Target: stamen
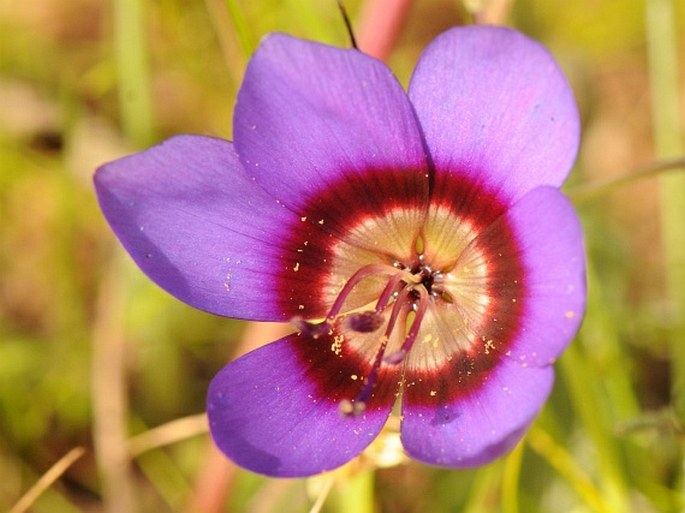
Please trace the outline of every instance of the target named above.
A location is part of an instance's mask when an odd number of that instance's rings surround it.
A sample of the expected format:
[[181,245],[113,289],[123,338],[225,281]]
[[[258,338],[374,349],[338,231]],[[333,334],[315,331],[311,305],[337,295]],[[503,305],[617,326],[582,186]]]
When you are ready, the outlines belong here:
[[356,285],[365,278],[376,275],[393,275],[397,273],[397,270],[393,267],[383,264],[369,264],[356,271],[345,284],[335,301],[327,316],[327,320],[333,320],[339,314],[346,299]]
[[388,324],[386,328],[385,336],[388,340],[393,330],[402,307],[406,305],[406,301],[405,301],[408,297],[410,291],[408,287],[404,287],[398,294],[395,302],[393,306]]
[[393,297],[398,291],[396,290],[398,285],[401,281],[418,283],[415,276],[406,271],[401,272],[397,272],[391,277],[378,300],[375,307],[375,311],[378,312],[382,311],[387,305],[391,297]]
[[417,336],[423,319],[427,309],[429,297],[427,290],[424,286],[419,286],[412,290],[419,292],[419,297],[418,302],[413,304],[415,308],[415,316],[408,333],[400,349],[388,355],[384,361],[390,364],[398,364],[402,362],[411,348]]
[[[371,396],[376,383],[381,365],[384,361],[384,355],[388,342],[390,336],[394,328],[400,312],[406,303],[409,293],[408,287],[404,287],[399,293],[398,297],[394,305],[384,334],[380,340],[380,344],[370,371],[364,382],[363,388],[354,401],[345,400],[340,402],[340,410],[342,414],[349,416],[354,416],[358,415],[362,412]],[[352,409],[350,405],[354,406]]]
[[[345,284],[324,320],[318,323],[307,321],[298,315],[290,320],[297,331],[316,339],[332,330],[332,322],[340,312],[346,299],[357,284],[367,277],[381,275],[393,275],[392,282],[395,278],[394,276],[397,272],[397,268],[384,264],[370,264],[357,270]],[[380,314],[380,309],[376,308],[375,312],[371,312],[351,315],[349,320],[351,329],[360,332],[373,332],[383,323],[383,318]]]
[[[353,313],[346,316],[345,321],[351,330],[361,333],[370,333],[376,331],[384,322],[383,311],[392,304],[391,310],[384,334],[380,338],[378,348],[362,387],[356,398],[351,400],[347,399],[340,402],[340,411],[343,415],[356,416],[362,413],[372,395],[383,364],[397,365],[403,361],[410,350],[417,337],[431,297],[445,295],[444,287],[440,283],[444,280],[439,271],[435,272],[424,261],[423,254],[418,254],[419,265],[412,270],[397,262],[392,266],[381,264],[371,264],[363,267],[353,274],[343,287],[324,321],[320,324],[310,327],[302,320],[298,324],[301,330],[308,329],[308,334],[314,334],[318,336],[331,327],[333,321],[340,313],[346,300],[351,292],[363,279],[373,276],[385,275],[389,277],[373,310]],[[385,352],[391,335],[396,326],[400,313],[412,310],[415,315],[400,348],[387,356]]]

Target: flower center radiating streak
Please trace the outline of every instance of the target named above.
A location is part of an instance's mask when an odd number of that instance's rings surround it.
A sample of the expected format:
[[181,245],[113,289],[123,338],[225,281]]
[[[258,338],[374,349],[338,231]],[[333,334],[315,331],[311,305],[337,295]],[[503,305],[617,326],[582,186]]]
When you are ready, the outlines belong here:
[[[333,330],[334,321],[341,316],[353,332],[368,333],[377,331],[385,324],[383,335],[379,337],[378,347],[371,363],[371,368],[364,381],[362,389],[354,400],[343,400],[340,405],[341,412],[346,415],[357,415],[363,412],[373,392],[382,364],[399,365],[404,361],[417,337],[428,306],[429,301],[439,299],[448,302],[453,301],[442,285],[443,275],[424,262],[424,255],[419,255],[415,266],[409,267],[397,261],[392,265],[382,264],[372,264],[364,266],[357,270],[344,285],[324,320],[317,323],[296,319],[294,322],[298,330],[315,339]],[[346,300],[350,294],[362,281],[372,277],[386,277],[387,281],[373,309],[341,315],[341,311]],[[395,329],[407,331],[399,348],[391,353],[386,354],[388,342]],[[408,328],[398,325],[398,319],[405,318],[412,311],[413,318]],[[385,312],[390,312],[386,323]]]

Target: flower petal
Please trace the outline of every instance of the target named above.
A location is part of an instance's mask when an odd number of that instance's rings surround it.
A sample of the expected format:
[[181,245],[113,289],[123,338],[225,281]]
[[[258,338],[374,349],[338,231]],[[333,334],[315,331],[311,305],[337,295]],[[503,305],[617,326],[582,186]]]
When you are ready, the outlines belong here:
[[410,456],[438,465],[464,467],[484,464],[507,451],[518,441],[549,393],[553,379],[552,363],[574,336],[582,318],[586,299],[584,255],[580,225],[571,204],[555,187],[538,187],[525,196],[470,243],[443,284],[452,293],[453,303],[436,303],[429,308],[406,363],[403,399],[403,442]]
[[[203,136],[178,136],[141,153],[106,164],[97,171],[95,182],[100,205],[114,232],[139,266],[151,279],[174,296],[193,306],[219,315],[258,320],[286,320],[298,314],[297,306],[275,290],[276,276],[282,273],[280,260],[293,249],[281,248],[286,227],[299,222],[298,217],[282,206],[246,176],[229,142]],[[298,287],[307,287],[307,276],[298,276]]]
[[371,364],[351,350],[331,333],[314,338],[302,334],[289,336],[245,355],[226,366],[210,384],[207,407],[211,433],[218,447],[237,464],[255,472],[278,477],[306,476],[336,468],[359,454],[378,434],[385,423],[395,400],[398,379],[387,375],[382,376],[363,412],[355,416],[341,414],[341,401],[354,401],[363,385],[363,378],[368,372]]
[[[507,348],[507,355],[523,364],[542,366],[552,364],[578,331],[585,310],[586,296],[585,258],[581,225],[571,203],[560,191],[552,187],[539,187],[529,193],[477,238],[472,244],[489,248],[506,259],[520,262],[522,272],[520,297],[516,298],[516,309],[521,308],[516,333]],[[503,291],[513,276],[507,266],[493,266],[494,272],[487,273],[489,281],[499,284]],[[502,235],[505,225],[516,240],[516,254],[499,253],[497,248],[504,248]],[[463,253],[463,261],[457,265],[467,265],[470,254],[468,250]]]
[[372,184],[359,177],[369,171],[382,171],[386,189],[393,189],[397,196],[407,195],[425,204],[428,188],[427,165],[420,130],[410,103],[400,84],[384,64],[355,50],[344,50],[275,33],[265,39],[250,60],[238,97],[234,117],[234,141],[241,161],[250,175],[276,198],[302,215],[301,206],[311,202],[323,190],[335,191],[330,185],[345,179],[356,194],[330,197],[331,217],[326,223],[335,222],[336,212],[342,215],[364,201]]
[[454,28],[437,37],[422,54],[410,83],[409,94],[421,124],[427,145],[436,168],[436,194],[441,195],[443,174],[467,175],[511,204],[537,185],[560,185],[567,175],[575,159],[579,141],[579,118],[572,92],[561,71],[549,53],[542,46],[513,30],[499,27],[472,26]]
[[[403,399],[401,437],[405,449],[412,458],[439,466],[462,468],[483,465],[506,453],[519,441],[545,401],[552,387],[554,374],[552,367],[523,367],[514,361],[505,358],[494,372],[489,372],[478,389],[469,396],[449,400],[445,390],[436,386],[435,393],[428,402],[417,394],[425,392],[426,387],[405,387]],[[410,383],[413,377],[409,373],[406,377]],[[452,388],[459,383],[451,383]]]
[[[450,389],[450,399],[469,395],[480,386],[488,371],[497,367],[505,359],[513,359],[522,365],[543,367],[552,364],[577,332],[584,311],[586,296],[584,253],[580,225],[569,201],[554,187],[539,187],[527,195],[474,239],[463,252],[453,270],[443,275],[440,284],[451,298],[449,302],[437,297],[432,299],[407,361],[407,368],[417,382],[433,390],[443,388]],[[458,383],[451,387],[448,382],[455,379]]]

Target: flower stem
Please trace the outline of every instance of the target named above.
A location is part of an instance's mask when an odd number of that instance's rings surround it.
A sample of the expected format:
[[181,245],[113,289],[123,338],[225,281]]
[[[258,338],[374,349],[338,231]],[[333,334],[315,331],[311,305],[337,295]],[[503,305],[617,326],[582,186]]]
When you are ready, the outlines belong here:
[[[654,138],[656,155],[662,159],[683,153],[683,130],[680,119],[680,88],[674,8],[672,0],[652,0],[646,3],[646,20]],[[685,339],[685,229],[685,174],[661,176],[660,185],[661,229],[664,251],[667,291],[671,304],[673,330],[671,334],[672,346],[672,399],[679,418],[685,418]]]
[[504,462],[504,467],[502,479],[502,513],[519,513],[519,480],[525,443],[519,443],[515,449],[508,455]]
[[347,478],[339,481],[335,496],[336,499],[334,511],[338,513],[373,513],[376,511],[374,503],[374,494],[375,472],[372,470],[361,470],[352,474]]
[[243,56],[248,57],[254,52],[256,45],[254,41],[254,38],[251,33],[249,24],[244,13],[240,3],[235,0],[225,0],[225,2],[232,24],[235,29],[239,43]]
[[409,13],[412,0],[370,0],[365,3],[361,18],[357,41],[360,50],[380,60],[386,60],[393,48],[399,36],[403,24]]
[[[99,476],[102,482],[103,512],[137,511],[134,481],[130,466],[130,457],[126,443],[128,408],[126,373],[126,347],[123,325],[126,288],[121,280],[123,261],[118,253],[109,260],[98,294],[95,319],[92,330],[93,346],[91,381],[93,400],[93,429],[94,447]],[[136,145],[142,147],[152,143],[153,126],[147,48],[144,31],[144,5],[142,0],[114,0],[113,5],[115,62],[117,70],[119,101],[123,133]]]
[[121,115],[124,134],[139,147],[147,146],[153,142],[153,120],[147,45],[145,35],[144,21],[145,17],[144,2],[140,0],[115,0],[113,4],[114,16],[115,55],[119,86],[119,107]]
[[312,506],[308,513],[320,513],[326,500],[328,497],[333,486],[335,482],[336,473],[332,472],[327,479],[323,485],[321,490],[315,502]]
[[590,200],[615,191],[622,187],[646,178],[655,177],[671,171],[685,171],[685,156],[657,161],[643,167],[638,168],[618,178],[603,182],[586,184],[575,187],[566,193],[572,201],[577,204]]
[[[651,0],[646,3],[646,22],[648,61],[652,110],[653,135],[657,157],[664,158],[683,153],[683,129],[680,118],[681,109],[680,102],[681,86],[679,79],[678,43],[674,10],[674,3],[670,0]],[[685,223],[685,175],[679,174],[660,177],[661,232],[664,255],[664,264],[667,292],[670,301],[671,327],[671,399],[677,418],[682,421],[685,417],[685,320]],[[685,477],[681,469],[677,487],[681,500],[685,493]]]
[[562,475],[565,479],[580,496],[588,507],[596,513],[609,513],[611,510],[589,477],[567,451],[553,440],[551,436],[538,427],[532,427],[526,439],[529,446]]
[[[184,510],[188,513],[218,513],[226,511],[226,504],[233,491],[237,470],[236,465],[219,451],[209,440],[207,452],[200,464],[195,480],[194,490]],[[289,333],[289,324],[283,323],[247,322],[242,337],[233,357],[236,358]],[[129,448],[135,448],[134,444],[130,444]]]
[[477,470],[473,481],[469,489],[469,493],[464,505],[461,510],[461,513],[487,513],[492,511],[492,497],[499,492],[502,476],[502,464],[494,464],[481,467]]
[[85,452],[84,447],[77,447],[71,450],[56,462],[29,490],[12,508],[8,513],[25,513],[41,495],[46,490],[62,476],[76,460],[78,460]]
[[[609,507],[608,511],[615,513],[628,512],[626,481],[616,440],[611,431],[609,412],[598,398],[604,397],[601,393],[600,379],[595,371],[589,366],[587,356],[583,354],[578,344],[571,344],[559,361],[561,373],[568,387],[570,398],[574,409],[597,452],[597,463],[601,480],[603,499]],[[594,507],[592,503],[586,505]]]
[[134,512],[138,510],[129,452],[126,444],[128,408],[126,373],[127,350],[123,325],[124,307],[126,303],[126,287],[121,278],[123,271],[123,255],[118,254],[109,260],[99,291],[92,336],[93,348],[91,379],[93,402],[93,433],[95,457],[102,486],[103,512],[114,513],[121,511]]
[[150,429],[140,434],[128,439],[127,444],[130,455],[134,458],[150,450],[155,449],[180,442],[199,435],[207,434],[208,428],[206,414],[202,413],[176,419],[160,426]]
[[337,0],[337,4],[342,17],[350,38],[350,43],[353,48],[358,50],[358,47],[351,22],[347,11],[342,1],[343,0]]
[[235,0],[204,0],[205,4],[226,68],[236,89],[241,81],[245,66],[256,45],[241,5]]

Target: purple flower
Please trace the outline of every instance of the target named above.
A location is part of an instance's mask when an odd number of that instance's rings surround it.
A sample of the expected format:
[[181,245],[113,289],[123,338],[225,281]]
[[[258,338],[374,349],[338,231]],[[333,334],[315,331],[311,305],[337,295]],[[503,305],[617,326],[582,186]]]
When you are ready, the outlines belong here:
[[355,50],[343,50],[282,35],[266,37],[249,63],[234,113],[234,143],[203,136],[178,136],[148,150],[101,167],[95,179],[100,204],[116,235],[143,271],[168,292],[191,305],[222,316],[265,321],[294,321],[297,332],[252,352],[227,365],[211,383],[207,405],[211,433],[218,447],[237,463],[256,472],[276,476],[305,476],[340,466],[361,452],[378,435],[398,398],[401,403],[401,437],[406,452],[415,459],[450,468],[485,464],[515,446],[551,391],[554,361],[577,331],[585,306],[584,252],[578,218],[559,189],[575,159],[579,138],[578,114],[570,88],[550,55],[539,45],[511,29],[478,26],[451,29],[440,36],[423,52],[406,93],[385,65]]

